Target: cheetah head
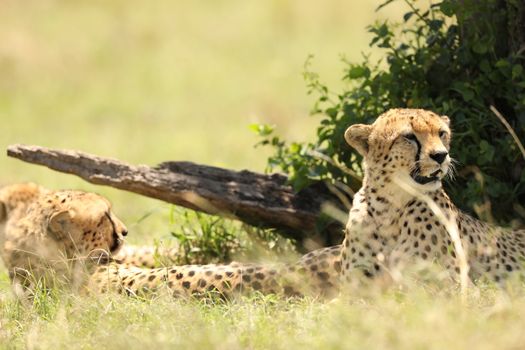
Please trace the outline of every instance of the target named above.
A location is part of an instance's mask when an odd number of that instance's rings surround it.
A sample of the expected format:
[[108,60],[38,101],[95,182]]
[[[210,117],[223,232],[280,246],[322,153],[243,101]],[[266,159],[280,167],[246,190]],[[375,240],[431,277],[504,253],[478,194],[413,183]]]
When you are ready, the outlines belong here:
[[96,194],[77,191],[57,191],[41,197],[36,204],[44,214],[47,234],[56,241],[62,244],[66,251],[66,256],[84,256],[96,260],[106,261],[110,254],[116,254],[124,242],[123,237],[127,235],[127,230],[124,224],[112,213],[110,203],[103,197]]
[[440,188],[442,179],[449,173],[451,162],[449,154],[451,134],[449,118],[445,116],[441,116],[429,111],[418,109],[392,109],[379,116],[372,125],[357,124],[350,126],[345,133],[345,138],[349,145],[356,149],[365,159],[367,171],[375,177],[379,174],[389,176],[398,176],[411,182],[413,186],[423,191],[431,191]]

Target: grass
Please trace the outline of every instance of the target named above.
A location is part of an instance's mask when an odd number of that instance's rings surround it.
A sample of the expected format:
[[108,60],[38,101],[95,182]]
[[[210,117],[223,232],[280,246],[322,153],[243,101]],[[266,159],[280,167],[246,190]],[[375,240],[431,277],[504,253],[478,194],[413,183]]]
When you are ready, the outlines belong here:
[[[307,94],[301,77],[302,65],[309,54],[315,54],[314,67],[331,87],[341,86],[338,54],[357,60],[369,41],[363,27],[384,16],[399,18],[399,6],[376,15],[373,10],[381,1],[360,2],[339,0],[312,2],[301,0],[171,2],[166,0],[151,2],[125,1],[3,0],[0,5],[0,150],[13,142],[78,149],[135,163],[155,164],[165,160],[186,160],[233,168],[263,170],[268,151],[251,147],[257,141],[247,126],[257,121],[276,125],[279,132],[289,139],[306,140],[313,137],[315,120],[307,116],[313,101]],[[415,285],[403,290],[364,290],[344,301],[325,303],[313,300],[281,300],[271,297],[244,298],[228,304],[168,299],[140,300],[111,295],[84,297],[69,295],[41,299],[34,309],[23,309],[11,296],[7,275],[2,268],[0,272],[0,348],[56,349],[65,348],[185,348],[252,349],[339,348],[460,349],[522,348],[525,342],[524,329],[525,300],[520,286],[515,293],[505,293],[486,287],[462,304],[455,289]],[[71,176],[59,174],[1,156],[0,161],[0,185],[30,180],[52,188],[77,188],[102,193],[113,201],[116,213],[130,226],[130,242],[147,244],[156,239],[170,240],[170,208],[167,204],[111,189],[93,186]]]
[[521,348],[525,339],[523,332],[525,305],[524,294],[509,297],[494,289],[488,288],[471,297],[463,304],[457,296],[457,290],[435,290],[414,286],[409,291],[395,290],[379,293],[373,291],[366,296],[337,301],[327,304],[312,300],[288,300],[258,296],[234,301],[230,303],[174,300],[167,298],[143,301],[114,295],[106,295],[93,298],[80,298],[71,296],[56,300],[48,299],[46,308],[23,309],[12,303],[3,303],[0,335],[4,348],[49,348],[58,349],[74,347],[89,349],[104,348],[124,348],[129,349],[158,348],[275,349],[325,348],[330,349],[466,349]]

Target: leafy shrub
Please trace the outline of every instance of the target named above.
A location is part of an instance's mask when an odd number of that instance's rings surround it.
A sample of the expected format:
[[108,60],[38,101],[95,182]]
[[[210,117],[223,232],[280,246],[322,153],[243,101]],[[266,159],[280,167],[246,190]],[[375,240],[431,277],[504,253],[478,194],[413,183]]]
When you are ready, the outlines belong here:
[[[362,172],[360,156],[346,145],[343,136],[345,129],[352,123],[370,123],[385,110],[396,107],[425,108],[450,117],[455,134],[452,146],[452,156],[459,162],[457,180],[446,184],[447,190],[456,204],[464,210],[474,211],[485,219],[491,220],[492,216],[501,223],[506,223],[518,213],[525,213],[525,162],[516,143],[502,123],[490,110],[491,105],[501,112],[521,140],[525,140],[525,74],[523,69],[524,33],[517,30],[524,27],[525,7],[521,1],[473,0],[458,1],[446,0],[422,10],[416,7],[416,0],[405,0],[411,10],[403,16],[403,23],[397,25],[386,22],[373,24],[367,29],[372,35],[370,46],[381,48],[384,57],[376,63],[366,56],[363,63],[353,63],[343,60],[345,67],[343,79],[349,82],[349,89],[336,94],[321,82],[317,74],[311,71],[307,60],[305,76],[309,92],[319,96],[312,112],[321,117],[314,143],[288,143],[275,136],[273,128],[261,124],[256,130],[263,139],[260,144],[272,146],[275,151],[268,161],[268,169],[284,171],[297,190],[316,180],[342,181],[355,190],[360,187],[359,176]],[[346,163],[353,171],[343,171],[338,164]],[[395,0],[388,0],[381,8]]]
[[[258,228],[220,217],[201,213],[171,206],[170,218],[171,234],[177,241],[178,252],[176,261],[170,261],[176,264],[202,264],[231,262],[232,260],[249,261],[280,257],[284,255],[295,255],[294,243],[280,236],[275,230]],[[158,256],[161,261],[162,256]]]

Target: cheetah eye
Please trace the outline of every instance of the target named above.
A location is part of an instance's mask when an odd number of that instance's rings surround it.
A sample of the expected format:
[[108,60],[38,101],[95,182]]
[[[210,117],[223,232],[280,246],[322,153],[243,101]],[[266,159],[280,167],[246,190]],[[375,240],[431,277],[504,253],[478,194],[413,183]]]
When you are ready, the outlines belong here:
[[441,130],[440,132],[439,130],[439,136],[440,138],[444,138],[447,134],[446,131]]
[[418,141],[416,135],[413,133],[406,133],[408,134],[404,134],[403,137],[407,140],[412,142],[416,142]]

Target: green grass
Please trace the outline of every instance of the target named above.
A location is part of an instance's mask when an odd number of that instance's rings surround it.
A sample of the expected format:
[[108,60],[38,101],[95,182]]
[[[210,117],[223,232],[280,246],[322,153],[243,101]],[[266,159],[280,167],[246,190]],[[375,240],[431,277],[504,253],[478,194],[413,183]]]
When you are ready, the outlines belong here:
[[[186,160],[239,169],[263,170],[268,151],[251,147],[257,141],[247,126],[255,122],[276,124],[278,131],[288,139],[307,140],[313,137],[316,120],[307,116],[314,99],[308,96],[301,77],[303,63],[309,54],[315,54],[314,67],[331,87],[341,86],[339,54],[358,60],[369,40],[363,28],[375,19],[387,16],[399,17],[399,6],[378,15],[372,11],[381,1],[328,0],[321,2],[298,0],[240,1],[114,1],[7,0],[0,2],[0,150],[13,142],[78,149],[135,163],[155,164],[165,160]],[[520,290],[510,296],[489,288],[469,297],[467,304],[461,304],[455,290],[416,286],[400,291],[365,290],[347,300],[329,304],[311,300],[279,300],[274,297],[243,299],[228,304],[177,300],[166,298],[144,301],[117,296],[42,298],[35,309],[23,309],[12,298],[6,273],[0,270],[0,348],[58,349],[63,348],[160,348],[280,349],[309,348],[389,348],[408,349],[521,348],[525,342],[525,299]],[[140,196],[90,185],[76,178],[0,156],[0,184],[32,180],[50,188],[78,188],[102,193],[112,200],[117,214],[130,226],[130,243],[146,243],[170,237],[169,206]]]
[[6,348],[45,348],[58,349],[75,347],[88,349],[107,348],[143,349],[148,348],[165,349],[180,348],[203,349],[301,349],[306,348],[353,349],[519,349],[525,343],[524,326],[525,298],[522,293],[512,297],[490,288],[472,294],[464,304],[457,296],[457,290],[435,290],[414,286],[408,291],[396,290],[384,292],[370,291],[346,300],[341,299],[328,304],[312,300],[287,300],[258,296],[237,300],[230,303],[174,300],[166,297],[143,301],[115,295],[105,295],[94,298],[69,296],[61,300],[47,299],[47,304],[33,309],[24,309],[12,303],[1,303],[0,308],[2,313],[0,335],[0,343]]

